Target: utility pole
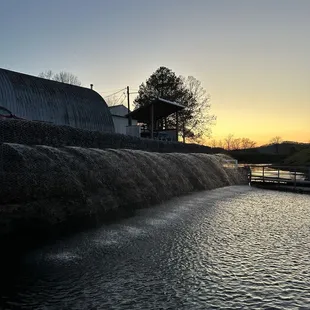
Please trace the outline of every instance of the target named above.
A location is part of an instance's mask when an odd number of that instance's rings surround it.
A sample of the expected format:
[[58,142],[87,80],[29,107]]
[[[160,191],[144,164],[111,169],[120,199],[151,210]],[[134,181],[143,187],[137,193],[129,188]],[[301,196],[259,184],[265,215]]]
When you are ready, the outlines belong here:
[[[129,86],[127,86],[127,99],[128,109],[128,113],[130,113],[130,97],[129,99],[130,94],[129,90]],[[128,116],[128,126],[131,126],[132,124],[131,116]]]

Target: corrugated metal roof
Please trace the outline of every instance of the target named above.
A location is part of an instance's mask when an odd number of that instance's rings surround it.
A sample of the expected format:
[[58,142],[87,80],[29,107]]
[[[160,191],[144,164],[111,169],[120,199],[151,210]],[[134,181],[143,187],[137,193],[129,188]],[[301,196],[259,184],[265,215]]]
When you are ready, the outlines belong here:
[[0,68],[0,105],[8,109],[14,114],[29,120],[37,120],[50,122],[60,125],[67,125],[78,128],[90,130],[96,130],[108,132],[114,132],[114,126],[111,114],[105,101],[98,93],[91,89],[72,85],[58,82],[33,76],[7,70]]

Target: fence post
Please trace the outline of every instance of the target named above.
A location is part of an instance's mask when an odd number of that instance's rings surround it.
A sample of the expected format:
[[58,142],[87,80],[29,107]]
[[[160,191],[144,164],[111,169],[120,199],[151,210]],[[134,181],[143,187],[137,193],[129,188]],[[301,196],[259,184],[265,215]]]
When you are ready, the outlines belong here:
[[263,184],[265,182],[265,178],[264,174],[265,170],[265,166],[263,166],[263,172],[262,170],[263,176]]
[[280,169],[278,167],[278,186],[280,183]]
[[296,167],[294,170],[294,188],[296,191],[296,181],[297,175],[296,177],[297,171]]
[[252,175],[251,168],[249,165],[248,170],[248,177],[249,185],[251,185]]

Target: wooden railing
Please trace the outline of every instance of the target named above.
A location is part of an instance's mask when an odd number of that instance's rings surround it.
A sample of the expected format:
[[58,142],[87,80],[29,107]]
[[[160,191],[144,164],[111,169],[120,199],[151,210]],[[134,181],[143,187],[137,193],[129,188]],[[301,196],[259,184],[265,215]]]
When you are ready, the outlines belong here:
[[249,172],[248,176],[250,184],[271,185],[282,185],[291,186],[295,188],[299,186],[304,187],[310,187],[310,167],[300,166],[276,166],[264,165],[262,166],[258,165],[249,166]]

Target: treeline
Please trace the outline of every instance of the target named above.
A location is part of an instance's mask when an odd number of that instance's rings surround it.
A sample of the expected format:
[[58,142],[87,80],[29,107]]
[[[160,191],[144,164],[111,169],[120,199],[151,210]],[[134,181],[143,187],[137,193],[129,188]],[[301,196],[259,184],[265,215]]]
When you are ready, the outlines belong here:
[[287,157],[297,153],[305,148],[309,147],[309,143],[300,143],[293,141],[284,141],[281,137],[277,136],[270,139],[269,143],[259,146],[258,147],[256,142],[248,138],[236,138],[233,134],[229,134],[227,137],[221,140],[214,140],[209,141],[208,145],[218,152],[223,152],[231,156],[236,159],[241,163],[255,164],[274,163],[283,163]]
[[218,140],[214,139],[211,140],[207,145],[213,148],[221,148],[229,151],[232,150],[250,149],[256,147],[257,143],[254,141],[248,138],[235,138],[233,134],[229,134],[226,138]]

